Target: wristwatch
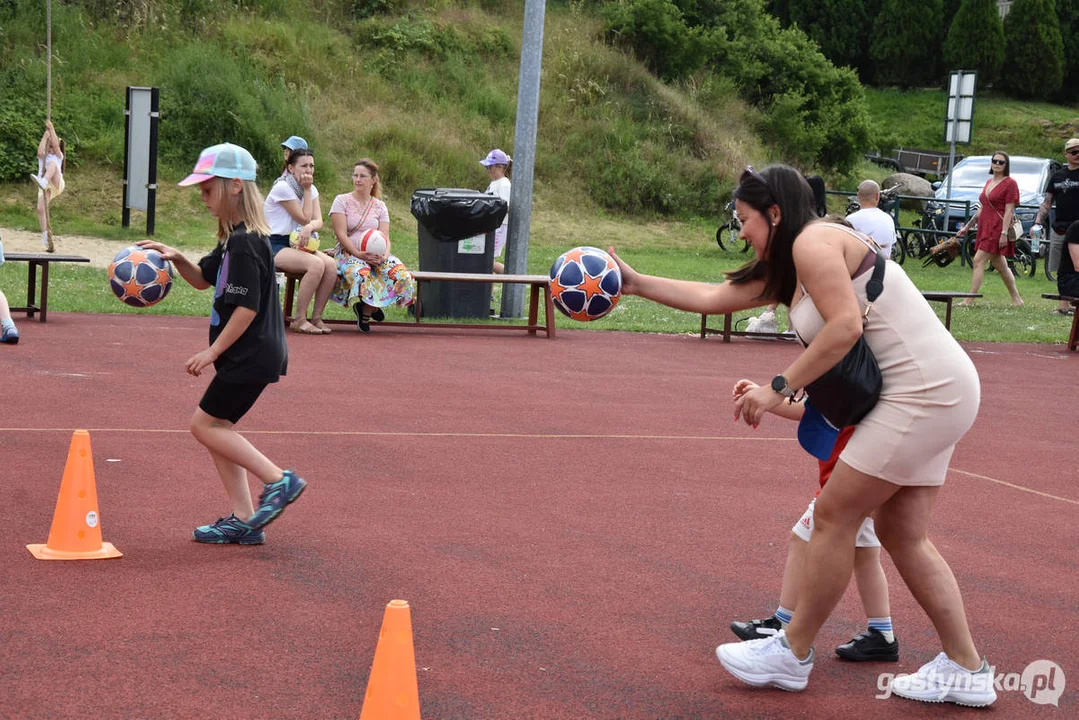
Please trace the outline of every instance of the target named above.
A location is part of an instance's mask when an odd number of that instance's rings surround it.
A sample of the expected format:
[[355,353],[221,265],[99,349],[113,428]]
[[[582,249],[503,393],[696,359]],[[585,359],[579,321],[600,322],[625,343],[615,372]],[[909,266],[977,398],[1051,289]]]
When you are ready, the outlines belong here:
[[773,391],[780,394],[789,399],[793,398],[797,391],[790,387],[786,378],[782,375],[776,375],[771,382],[771,387]]

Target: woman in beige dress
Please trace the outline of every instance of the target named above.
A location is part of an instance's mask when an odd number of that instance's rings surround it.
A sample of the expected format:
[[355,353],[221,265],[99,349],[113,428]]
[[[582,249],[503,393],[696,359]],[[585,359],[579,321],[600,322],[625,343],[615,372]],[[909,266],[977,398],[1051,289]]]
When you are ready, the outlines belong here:
[[807,549],[805,572],[816,580],[806,587],[787,629],[769,638],[721,645],[716,652],[725,669],[751,685],[804,690],[813,664],[812,642],[843,594],[851,576],[856,534],[864,518],[873,513],[878,536],[910,591],[934,623],[944,651],[914,674],[897,676],[891,684],[892,693],[917,700],[983,706],[995,701],[992,671],[979,654],[969,631],[960,590],[950,569],[927,536],[928,521],[955,445],[974,422],[980,402],[980,381],[972,363],[898,265],[887,261],[881,294],[863,331],[862,314],[875,253],[869,240],[843,225],[815,221],[812,193],[802,176],[792,168],[776,164],[759,172],[747,167],[735,192],[736,211],[742,224],[741,237],[752,244],[756,258],[719,285],[641,275],[616,257],[623,273],[623,291],[694,313],[722,314],[778,302],[788,305],[791,324],[807,347],[787,368],[736,402],[735,415],[755,427],[765,412],[786,401],[841,360],[863,334],[881,369],[884,384],[879,401],[859,424],[817,501],[814,532]]

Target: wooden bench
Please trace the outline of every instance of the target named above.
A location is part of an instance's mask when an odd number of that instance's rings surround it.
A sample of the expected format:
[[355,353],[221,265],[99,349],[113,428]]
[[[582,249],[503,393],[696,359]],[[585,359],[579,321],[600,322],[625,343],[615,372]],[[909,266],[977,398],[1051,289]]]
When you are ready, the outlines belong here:
[[[731,336],[739,336],[766,339],[798,339],[792,333],[768,332],[752,332],[733,330],[733,313],[725,313],[724,318],[724,324],[723,329],[708,328],[707,321],[708,315],[702,313],[701,320],[700,338],[704,339],[709,334],[718,334],[723,336],[723,342],[730,342]],[[923,291],[922,295],[928,301],[942,302],[946,303],[945,327],[950,331],[950,325],[952,313],[952,303],[955,298],[978,298],[983,297],[981,293],[943,291]]]
[[1068,351],[1075,351],[1079,345],[1079,298],[1057,294],[1043,293],[1042,298],[1046,299],[1069,302],[1073,309],[1077,310],[1073,315],[1073,319],[1068,340]]
[[942,302],[946,303],[946,315],[944,323],[946,328],[950,331],[950,325],[952,314],[952,305],[955,298],[971,299],[983,297],[981,293],[958,292],[948,291],[922,291],[923,297],[928,301]]
[[[547,275],[521,275],[474,273],[458,273],[423,271],[410,271],[416,282],[416,296],[414,306],[415,322],[389,322],[373,323],[378,326],[414,327],[419,324],[427,327],[494,330],[526,330],[532,336],[543,330],[548,338],[555,338],[554,310]],[[424,283],[433,281],[516,284],[531,286],[527,324],[434,322],[424,321],[422,311],[422,288]],[[285,273],[286,285],[283,311],[287,323],[292,316],[296,285],[303,276],[297,273]],[[539,297],[541,290],[544,296],[544,324],[538,323]],[[354,320],[323,319],[326,324],[356,325]]]
[[[27,305],[24,307],[10,307],[11,311],[25,312],[28,318],[32,318],[36,312],[40,313],[39,322],[45,323],[47,319],[49,269],[50,264],[59,262],[74,263],[90,263],[89,258],[79,256],[38,253],[5,253],[4,257],[7,262],[28,262]],[[40,305],[37,304],[37,269],[41,268],[40,295]]]

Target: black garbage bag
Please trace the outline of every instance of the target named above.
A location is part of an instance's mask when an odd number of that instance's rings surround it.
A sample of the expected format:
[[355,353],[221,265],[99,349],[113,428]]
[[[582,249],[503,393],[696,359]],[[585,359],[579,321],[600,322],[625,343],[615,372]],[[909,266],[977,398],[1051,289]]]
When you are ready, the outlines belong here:
[[410,210],[419,223],[439,242],[452,242],[487,233],[499,227],[508,212],[508,204],[499,197],[469,189],[446,188],[416,189],[411,199]]

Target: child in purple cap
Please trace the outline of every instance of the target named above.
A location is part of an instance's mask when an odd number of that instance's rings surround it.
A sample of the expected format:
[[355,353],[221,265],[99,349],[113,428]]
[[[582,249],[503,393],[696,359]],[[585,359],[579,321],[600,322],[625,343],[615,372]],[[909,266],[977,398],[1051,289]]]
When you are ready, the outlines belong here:
[[[893,633],[887,580],[880,562],[881,545],[876,535],[872,517],[866,517],[859,528],[855,543],[854,576],[868,621],[868,628],[848,642],[835,648],[836,654],[845,659],[855,661],[898,661],[898,643]],[[791,531],[778,608],[771,618],[731,623],[730,630],[743,641],[758,639],[774,634],[785,628],[795,612],[801,585],[806,581],[803,570],[805,553],[813,531],[813,514],[816,495]],[[854,432],[853,426],[837,431],[810,405],[803,401],[781,404],[768,412],[799,422],[799,441],[807,451],[818,459],[820,488],[825,486],[843,449]],[[758,385],[743,378],[734,386],[733,397],[735,403]]]
[[[291,470],[281,470],[233,428],[236,423],[249,411],[268,384],[277,382],[287,369],[287,349],[271,250],[267,238],[270,231],[262,211],[263,200],[255,183],[256,163],[246,149],[228,143],[204,149],[192,174],[179,183],[182,187],[198,183],[203,203],[218,222],[218,245],[196,265],[177,250],[154,241],[141,241],[137,245],[160,252],[164,258],[173,262],[180,275],[196,289],[215,289],[210,321],[209,346],[186,360],[186,371],[197,377],[212,364],[216,371],[190,422],[191,433],[210,452],[230,500],[233,512],[213,523],[194,529],[194,540],[201,543],[254,545],[264,543],[264,528],[301,494],[307,484]],[[248,472],[264,483],[257,508],[253,504],[248,479]]]
[[[492,149],[483,160],[479,161],[481,165],[485,166],[491,181],[484,193],[498,196],[509,204],[511,192],[511,182],[509,178],[512,168],[512,159],[500,149]],[[495,241],[494,258],[501,257],[506,241],[509,217],[507,213],[501,225],[495,230]],[[504,264],[496,260],[493,264],[493,271],[500,274],[504,272]]]

